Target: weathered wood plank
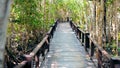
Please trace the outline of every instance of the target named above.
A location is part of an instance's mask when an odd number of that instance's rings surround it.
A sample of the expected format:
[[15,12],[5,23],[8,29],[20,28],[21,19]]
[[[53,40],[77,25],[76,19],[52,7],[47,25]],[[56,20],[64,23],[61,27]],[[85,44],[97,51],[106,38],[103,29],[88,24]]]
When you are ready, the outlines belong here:
[[46,62],[40,67],[43,68],[55,68],[53,67],[58,68],[85,68],[89,67],[91,68],[95,68],[94,65],[87,55],[85,50],[81,43],[80,42],[77,38],[74,31],[73,31],[68,22],[63,22],[58,24],[55,32],[53,38],[50,43],[50,51],[48,53],[44,62]]

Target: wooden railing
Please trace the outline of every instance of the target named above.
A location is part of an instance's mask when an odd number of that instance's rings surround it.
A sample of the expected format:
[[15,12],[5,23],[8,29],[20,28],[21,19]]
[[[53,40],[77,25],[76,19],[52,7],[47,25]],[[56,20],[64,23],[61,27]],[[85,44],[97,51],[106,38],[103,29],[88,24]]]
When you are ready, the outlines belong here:
[[82,30],[78,27],[77,28],[77,24],[76,26],[71,20],[70,23],[70,24],[72,28],[75,32],[78,38],[81,42],[85,49],[89,55],[92,61],[94,59],[92,58],[96,55],[98,56],[94,58],[98,59],[97,60],[97,68],[119,68],[120,66],[120,58],[112,57],[108,54],[109,53],[105,51],[101,46],[97,44],[97,42],[90,37],[90,33],[87,33]]
[[40,67],[40,63],[41,65],[42,63],[45,59],[46,54],[49,52],[49,46],[50,40],[53,36],[55,29],[56,31],[57,23],[58,23],[57,20],[53,26],[51,26],[51,27],[47,34],[46,35],[43,39],[36,47],[37,48],[34,48],[32,52],[29,53],[31,54],[25,55],[24,56],[24,61],[22,61],[21,63],[17,63],[19,64],[14,67],[15,68],[33,68]]

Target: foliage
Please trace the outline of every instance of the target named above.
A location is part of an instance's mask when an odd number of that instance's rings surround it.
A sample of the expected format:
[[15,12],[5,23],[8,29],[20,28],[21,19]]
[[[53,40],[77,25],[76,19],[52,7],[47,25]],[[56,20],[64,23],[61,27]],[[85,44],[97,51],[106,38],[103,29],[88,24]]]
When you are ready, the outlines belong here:
[[[81,1],[77,0],[50,0],[52,1],[46,0],[14,0],[14,3],[13,1],[10,17],[10,24],[8,26],[8,36],[7,43],[11,43],[9,44],[7,44],[8,49],[16,56],[17,54],[14,52],[22,51],[24,53],[28,53],[25,51],[32,49],[31,47],[35,47],[35,44],[39,43],[40,41],[48,30],[51,24],[54,23],[55,20],[59,18],[60,19],[64,19],[64,21],[66,17],[71,17],[73,21],[74,21],[80,25],[82,26],[79,26],[83,29],[85,28],[84,24],[86,23],[86,18],[85,20],[86,14],[86,12],[85,11],[87,6],[87,2],[85,1],[83,1],[83,5]],[[20,55],[22,55],[21,53]]]
[[120,47],[116,50],[119,52],[120,52]]
[[[18,56],[19,53],[19,56],[24,54],[28,52],[27,51],[32,49],[36,46],[35,45],[39,43],[49,29],[50,25],[54,23],[55,20],[59,19],[64,20],[68,17],[72,18],[73,21],[82,29],[87,31],[88,28],[89,30],[88,26],[92,25],[91,28],[91,32],[94,32],[90,35],[94,37],[99,37],[95,39],[97,39],[98,43],[100,42],[101,46],[103,43],[99,41],[103,39],[103,31],[104,33],[103,26],[103,16],[103,5],[96,1],[96,4],[92,3],[93,2],[89,3],[88,0],[14,0],[11,11],[10,18],[9,17],[10,22],[8,25],[8,33],[7,46],[9,50],[14,56]],[[117,36],[113,34],[116,34],[115,31],[111,30],[113,29],[113,25],[115,25],[114,21],[117,19],[115,15],[116,15],[115,12],[111,11],[109,11],[115,9],[115,6],[110,6],[113,4],[114,0],[107,0],[106,4],[107,6],[107,11],[106,9],[107,15],[107,28],[105,26],[106,30],[108,28],[109,29],[108,32],[112,32],[108,34],[111,39],[111,37],[115,37]],[[117,46],[116,41],[116,39],[112,39],[114,40],[108,40],[113,42],[109,42],[104,46],[106,50],[110,53],[114,55],[116,55]],[[119,33],[118,38],[120,41],[120,35]],[[119,11],[120,9],[118,8],[117,10]],[[93,5],[91,8],[91,4]],[[96,9],[93,8],[97,7]],[[115,27],[114,29],[116,29]],[[21,52],[22,50],[22,54]],[[95,4],[95,7],[94,6]],[[95,14],[97,15],[94,15]]]
[[107,43],[105,47],[105,49],[109,54],[113,55],[117,55],[117,50],[116,41],[115,40],[110,43]]
[[[21,55],[29,53],[29,51],[31,51],[36,45],[37,44],[39,43],[46,34],[48,30],[50,27],[50,25],[54,23],[55,19],[56,19],[54,15],[53,14],[57,11],[53,8],[55,8],[55,4],[50,3],[48,0],[44,3],[43,4],[44,0],[29,0],[31,1],[27,0],[14,0],[14,2],[13,2],[11,11],[9,21],[10,19],[10,23],[8,25],[8,29],[7,38],[6,47],[7,55],[8,59],[12,59],[11,54],[15,57],[14,59],[21,61],[20,58],[22,57],[20,57]],[[14,60],[7,60],[8,62],[13,61],[14,63]],[[8,48],[8,52],[7,50]]]
[[84,30],[85,26],[85,23],[89,23],[87,21],[87,17],[86,19],[88,12],[87,14],[86,8],[88,8],[88,2],[85,0],[80,1],[78,0],[55,0],[56,9],[59,11],[57,12],[58,16],[57,14],[58,18],[65,19],[67,17],[73,18],[72,19],[73,21],[81,27],[83,28],[80,28]]
[[114,0],[107,0],[107,1],[106,5],[110,5],[113,4]]

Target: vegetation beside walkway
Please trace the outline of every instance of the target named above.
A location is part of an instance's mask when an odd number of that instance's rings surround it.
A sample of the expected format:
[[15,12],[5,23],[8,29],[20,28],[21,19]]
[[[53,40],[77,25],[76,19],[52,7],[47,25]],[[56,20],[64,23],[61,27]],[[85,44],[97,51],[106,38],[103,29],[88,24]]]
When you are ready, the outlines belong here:
[[13,65],[16,59],[18,61],[16,62],[21,62],[22,60],[21,56],[28,53],[39,43],[46,34],[52,24],[58,19],[62,21],[65,21],[68,16],[78,27],[86,32],[88,32],[90,33],[90,37],[92,38],[102,47],[113,56],[117,56],[120,55],[120,12],[120,1],[118,0],[75,0],[14,0],[11,7],[12,7],[9,20],[7,37],[6,48],[5,57],[8,59],[4,59],[7,61],[5,62],[11,62]]

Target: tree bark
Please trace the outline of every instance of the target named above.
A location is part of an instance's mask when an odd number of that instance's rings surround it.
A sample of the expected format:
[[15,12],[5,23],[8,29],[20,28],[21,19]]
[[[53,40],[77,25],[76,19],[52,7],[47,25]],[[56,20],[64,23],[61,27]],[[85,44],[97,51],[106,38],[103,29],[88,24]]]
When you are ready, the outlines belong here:
[[0,68],[3,68],[4,57],[3,53],[4,55],[4,51],[6,39],[6,35],[7,25],[9,13],[10,8],[11,0],[0,0]]
[[95,39],[96,26],[96,0],[94,0],[94,18],[93,29],[94,33],[93,38]]
[[106,0],[103,0],[103,31],[104,31],[103,35],[105,42],[104,41],[105,45],[107,40],[106,31]]

